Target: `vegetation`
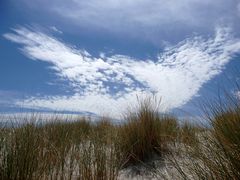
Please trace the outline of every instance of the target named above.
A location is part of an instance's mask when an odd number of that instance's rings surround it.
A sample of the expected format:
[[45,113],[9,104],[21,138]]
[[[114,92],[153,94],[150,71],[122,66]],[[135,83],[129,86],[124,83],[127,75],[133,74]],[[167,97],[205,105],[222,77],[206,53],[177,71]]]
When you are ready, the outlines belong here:
[[124,167],[138,163],[147,161],[157,155],[161,157],[166,150],[167,152],[167,144],[174,140],[174,138],[176,135],[177,124],[177,120],[171,116],[165,115],[160,115],[157,108],[155,103],[153,103],[151,98],[148,98],[141,102],[140,101],[139,107],[134,111],[128,113],[124,124],[120,126],[119,131],[120,132],[119,136],[121,139],[120,145],[122,154],[123,152],[124,158],[123,167]]
[[240,179],[240,106],[239,97],[230,96],[224,100],[217,103],[204,106],[209,123],[209,127],[200,127],[186,122],[181,125],[173,115],[159,114],[159,109],[154,100],[150,98],[140,102],[137,108],[127,113],[122,124],[118,125],[112,123],[110,119],[105,117],[95,122],[82,117],[63,121],[55,117],[47,123],[39,120],[38,116],[33,116],[29,118],[23,123],[8,125],[0,127],[0,179],[19,180],[44,179],[70,179],[111,180],[118,179],[120,172],[125,168],[139,164],[145,164],[156,157],[170,162],[170,166],[176,169],[178,174],[178,178],[187,179]]
[[144,162],[149,159],[155,154],[162,156],[165,143],[173,139],[169,137],[173,133],[172,129],[177,125],[177,120],[171,117],[166,116],[161,117],[149,100],[142,102],[136,111],[129,112],[126,117],[126,123],[119,125],[113,125],[108,118],[103,118],[96,122],[92,122],[84,118],[68,121],[61,121],[54,117],[47,124],[37,120],[37,116],[33,116],[23,124],[14,124],[10,127],[1,127],[0,142],[0,178],[3,179],[58,179],[101,179],[105,180],[110,179],[117,179],[120,170],[132,164],[136,164],[140,162]]
[[3,128],[1,130],[1,135],[0,178],[5,179],[57,179],[116,179],[117,171],[119,168],[117,143],[116,138],[116,134],[110,132],[113,130],[105,124],[100,123],[96,124],[91,124],[84,119],[73,122],[54,122],[45,125],[34,122],[25,124],[19,127]]
[[204,111],[209,124],[205,129],[201,128],[200,129],[195,127],[191,128],[187,127],[183,127],[183,129],[188,129],[187,132],[191,134],[195,133],[195,136],[190,135],[186,142],[184,139],[184,148],[178,149],[178,154],[182,154],[185,158],[185,161],[177,161],[177,154],[172,155],[170,159],[173,163],[173,165],[180,173],[182,178],[187,179],[240,179],[240,101],[239,97],[234,94],[225,93],[225,94],[216,100],[213,100],[209,103],[204,103]]

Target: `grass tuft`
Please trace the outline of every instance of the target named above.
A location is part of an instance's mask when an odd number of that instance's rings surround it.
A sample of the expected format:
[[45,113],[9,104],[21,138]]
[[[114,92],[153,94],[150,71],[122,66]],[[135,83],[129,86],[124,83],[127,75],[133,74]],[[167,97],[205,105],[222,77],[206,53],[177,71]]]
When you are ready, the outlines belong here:
[[157,108],[155,102],[154,104],[151,98],[148,98],[140,102],[138,109],[134,111],[128,113],[126,117],[126,122],[120,128],[120,136],[121,140],[120,144],[121,146],[121,150],[124,155],[123,167],[126,167],[130,165],[136,164],[143,163],[151,159],[156,155],[162,158],[164,151],[167,151],[167,146],[166,142],[170,141],[176,136],[177,126],[177,122],[175,118],[165,115],[160,115]]

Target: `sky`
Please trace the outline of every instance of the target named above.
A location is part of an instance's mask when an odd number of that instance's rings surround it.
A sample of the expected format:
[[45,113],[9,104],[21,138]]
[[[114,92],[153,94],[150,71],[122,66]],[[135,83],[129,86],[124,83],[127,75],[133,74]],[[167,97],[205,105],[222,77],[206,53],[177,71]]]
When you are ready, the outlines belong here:
[[130,106],[136,104],[139,99],[153,94],[157,99],[161,99],[161,112],[172,112],[179,110],[197,116],[196,103],[204,99],[216,96],[219,89],[223,86],[233,93],[237,93],[229,86],[229,81],[239,81],[240,55],[240,0],[167,0],[120,0],[54,0],[50,1],[44,0],[0,0],[0,109],[0,113],[24,111],[56,111],[105,115],[117,118]]

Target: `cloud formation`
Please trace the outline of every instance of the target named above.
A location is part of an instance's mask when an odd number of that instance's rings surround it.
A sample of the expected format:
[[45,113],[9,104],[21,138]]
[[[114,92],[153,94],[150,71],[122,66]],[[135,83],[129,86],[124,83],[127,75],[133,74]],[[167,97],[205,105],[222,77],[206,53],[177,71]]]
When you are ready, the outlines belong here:
[[54,26],[51,26],[50,29],[55,32],[61,34],[63,34],[63,32],[59,30],[59,29]]
[[167,42],[172,37],[180,39],[188,35],[189,32],[206,33],[212,32],[215,26],[220,23],[227,24],[239,24],[238,14],[239,10],[238,2],[235,0],[184,0],[136,0],[88,0],[53,0],[50,2],[47,0],[35,0],[34,2],[30,0],[22,0],[32,7],[40,8],[41,11],[46,10],[55,16],[60,17],[62,21],[67,21],[69,26],[74,24],[89,29],[101,30],[121,34],[126,34],[140,38],[148,39],[154,41],[166,40]]
[[230,28],[216,28],[215,37],[204,38],[200,36],[189,38],[173,46],[166,47],[164,51],[158,55],[158,60],[154,61],[149,59],[145,60],[135,59],[131,57],[122,55],[104,56],[100,58],[94,57],[84,50],[80,50],[72,46],[65,43],[50,35],[37,30],[21,27],[10,33],[4,34],[4,38],[21,45],[21,51],[28,57],[33,60],[45,61],[49,63],[52,68],[60,78],[63,78],[70,82],[73,90],[73,96],[46,96],[41,98],[35,97],[31,97],[23,102],[16,102],[16,104],[24,104],[28,107],[44,108],[48,108],[60,110],[87,111],[93,112],[98,114],[107,113],[113,116],[118,116],[126,105],[136,101],[136,95],[140,96],[151,92],[155,93],[157,97],[162,97],[162,102],[166,109],[171,109],[179,107],[187,102],[196,95],[201,87],[212,78],[221,72],[224,67],[240,49],[240,40],[232,36]]

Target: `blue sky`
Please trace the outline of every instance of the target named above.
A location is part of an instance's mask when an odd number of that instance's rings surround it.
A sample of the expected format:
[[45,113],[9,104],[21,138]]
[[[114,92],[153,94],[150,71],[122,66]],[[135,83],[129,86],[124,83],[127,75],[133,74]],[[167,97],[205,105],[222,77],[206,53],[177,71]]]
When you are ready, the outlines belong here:
[[17,1],[11,0],[2,0],[0,4],[0,98],[0,106],[1,112],[35,109],[41,111],[59,111],[90,112],[102,115],[106,114],[118,118],[128,105],[135,104],[137,100],[136,96],[143,97],[153,92],[162,102],[162,111],[171,111],[179,109],[196,115],[195,103],[206,97],[213,97],[218,91],[219,87],[223,85],[232,91],[225,77],[226,75],[235,81],[240,77],[236,69],[240,66],[240,3],[236,0],[184,0],[180,1],[174,0],[167,1],[143,0],[132,1],[128,0],[91,0],[87,1],[79,0],[21,0]]

